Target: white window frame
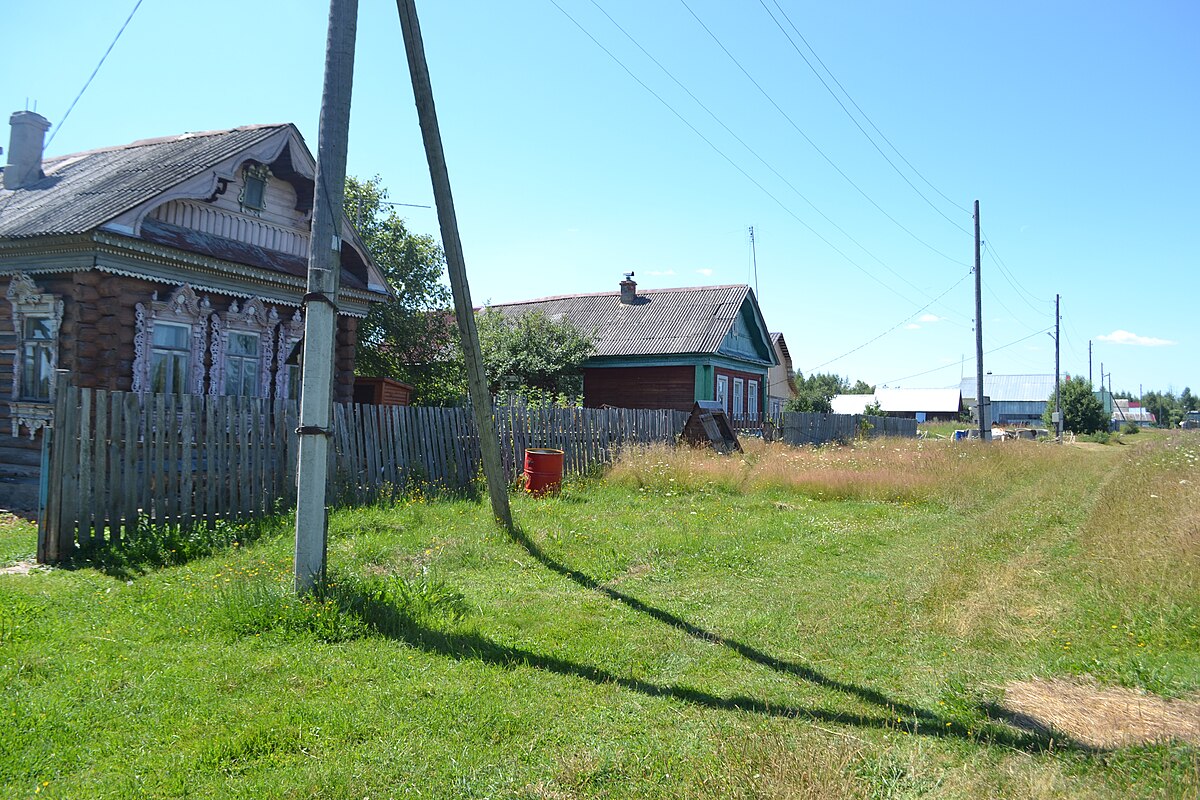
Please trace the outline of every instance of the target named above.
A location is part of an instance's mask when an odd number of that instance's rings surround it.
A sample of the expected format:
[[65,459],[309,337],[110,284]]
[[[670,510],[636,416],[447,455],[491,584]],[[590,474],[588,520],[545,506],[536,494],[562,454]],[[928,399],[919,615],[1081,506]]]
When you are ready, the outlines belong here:
[[[27,428],[32,439],[38,429],[48,426],[51,418],[54,389],[53,374],[58,365],[59,335],[63,313],[63,300],[55,295],[42,292],[29,275],[17,272],[11,277],[5,296],[11,306],[16,348],[13,355],[12,385],[10,406],[12,436],[19,436],[21,425]],[[43,319],[49,321],[50,339],[40,341],[48,341],[49,369],[51,377],[48,398],[26,399],[22,393],[24,356],[26,348],[25,321],[33,319]]]
[[[280,324],[278,329],[275,362],[277,366],[275,381],[275,400],[287,400],[291,396],[289,376],[289,371],[293,368],[287,362],[293,350],[303,337],[304,327],[304,319],[301,311],[297,310],[288,322]],[[302,364],[296,367],[297,380],[296,385],[296,396],[299,396],[299,381],[302,375]]]
[[745,380],[740,377],[733,377],[733,419],[736,420],[742,419],[744,415]]
[[716,380],[716,399],[721,405],[723,410],[728,414],[730,410],[729,405],[729,377],[725,375],[717,375]]
[[228,359],[230,336],[235,334],[250,335],[258,339],[259,367],[254,387],[256,397],[269,398],[271,394],[277,343],[275,339],[275,333],[280,321],[278,311],[260,298],[251,298],[241,305],[235,300],[225,314],[213,314],[212,364],[208,391],[212,395],[224,395]]
[[153,332],[156,323],[171,323],[186,326],[190,332],[190,345],[186,384],[181,393],[190,394],[203,394],[206,370],[204,358],[209,338],[209,320],[213,313],[211,303],[207,297],[201,297],[187,284],[182,284],[163,302],[155,291],[149,304],[138,303],[135,307],[136,318],[135,349],[132,388],[135,393],[147,393],[152,391]]
[[747,383],[747,414],[750,419],[755,420],[759,419],[759,388],[760,382],[757,380],[749,380]]

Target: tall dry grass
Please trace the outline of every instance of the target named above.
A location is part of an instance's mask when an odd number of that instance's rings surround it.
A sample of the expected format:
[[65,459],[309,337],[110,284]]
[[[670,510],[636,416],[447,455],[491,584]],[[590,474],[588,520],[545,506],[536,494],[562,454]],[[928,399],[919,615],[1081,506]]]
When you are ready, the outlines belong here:
[[874,439],[839,445],[795,447],[748,438],[742,442],[745,453],[724,456],[705,448],[676,447],[660,444],[625,449],[608,473],[608,481],[625,487],[682,491],[717,491],[737,494],[763,490],[788,490],[818,498],[836,500],[912,501],[934,499],[952,504],[980,502],[980,494],[1041,466],[1045,469],[1064,456],[1059,449],[1028,442],[1011,442],[984,447],[972,442],[928,441],[901,439]]

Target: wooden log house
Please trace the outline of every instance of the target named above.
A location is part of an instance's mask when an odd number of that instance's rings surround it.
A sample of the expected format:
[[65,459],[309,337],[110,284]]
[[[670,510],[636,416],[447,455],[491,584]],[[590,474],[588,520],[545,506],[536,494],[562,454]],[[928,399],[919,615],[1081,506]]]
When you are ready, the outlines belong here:
[[[11,135],[0,193],[0,508],[31,510],[36,498],[41,430],[50,420],[54,369],[66,369],[75,386],[123,391],[293,397],[297,390],[315,169],[314,158],[293,124],[263,125],[153,139],[43,159],[43,139],[50,122],[32,111],[11,115]],[[336,355],[336,397],[344,403],[353,399],[355,334],[370,305],[390,296],[386,283],[348,219],[343,219]]]

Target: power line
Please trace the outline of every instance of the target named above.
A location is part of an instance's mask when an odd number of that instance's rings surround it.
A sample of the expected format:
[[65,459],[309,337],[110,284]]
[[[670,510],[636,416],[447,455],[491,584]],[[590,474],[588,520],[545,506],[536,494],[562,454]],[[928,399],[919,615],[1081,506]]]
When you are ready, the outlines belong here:
[[[959,362],[948,364],[921,372],[890,380],[883,382],[886,384],[891,384],[940,371],[958,365],[965,364],[965,358]],[[1049,327],[1035,332],[1001,346],[985,351],[984,355],[988,355],[1005,349],[1020,343],[1034,337],[1049,332],[1054,326]]]
[[928,304],[873,338],[838,356],[808,370],[806,374],[811,374],[821,368],[838,361],[864,348],[894,331],[917,316],[954,289],[968,277],[972,275],[973,271],[967,273]]
[[[918,194],[934,211],[960,230],[968,235],[973,235],[973,233],[956,221],[947,215],[940,209],[923,193],[916,187],[879,146],[867,132],[825,80],[823,77],[804,54],[767,6],[765,0],[759,0],[760,4],[791,45],[796,52],[842,109],[846,115],[855,125],[865,137],[899,176]],[[773,0],[776,7],[800,37],[813,53],[815,57],[815,52],[801,34],[794,24],[779,5],[777,0]],[[862,110],[855,104],[861,114]],[[822,63],[828,73],[828,68]],[[895,150],[894,144],[891,149]],[[840,82],[838,87],[842,88]],[[845,92],[844,87],[841,91]],[[850,98],[847,92],[847,98]]]
[[[844,236],[866,254],[919,294],[926,298],[930,296],[885,262],[827,215],[782,174],[736,133],[681,81],[656,58],[595,0],[591,0],[592,4],[636,47],[736,141],[819,215]],[[574,23],[582,29],[578,22],[572,19]],[[628,73],[628,68],[622,65]]]
[[861,115],[911,170],[934,191],[953,206],[966,213],[970,214],[971,210],[955,201],[942,192],[908,161],[905,157],[876,125],[852,97],[802,34],[788,15],[779,5],[777,0],[773,0],[777,8],[829,76]]
[[48,148],[58,132],[62,128],[70,114],[93,80],[144,0],[137,0],[133,8],[87,80],[68,108],[62,119],[57,125],[43,148],[43,153]]
[[[897,290],[863,267],[801,218],[777,197],[718,147],[663,98],[643,81],[626,65],[562,7],[556,0],[549,1],[586,36],[630,76],[636,82],[656,99],[714,151],[781,208],[785,212],[855,268],[890,292],[898,294]],[[901,298],[910,303],[914,302],[901,294]]]
[[959,261],[923,239],[892,216],[869,195],[834,162],[798,125],[792,118],[755,79],[712,31],[691,8],[685,0],[680,0],[681,4],[754,86],[767,100],[818,154],[871,204],[894,224],[923,246],[942,257],[960,266],[970,266],[964,262]]

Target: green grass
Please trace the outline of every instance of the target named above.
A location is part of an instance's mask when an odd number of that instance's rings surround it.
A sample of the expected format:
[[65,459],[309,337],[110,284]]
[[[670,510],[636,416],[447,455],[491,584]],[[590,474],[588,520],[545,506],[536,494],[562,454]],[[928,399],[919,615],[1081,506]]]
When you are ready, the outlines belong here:
[[[632,456],[603,480],[574,484],[552,500],[514,497],[515,538],[498,529],[476,502],[411,498],[394,507],[342,510],[331,518],[329,578],[308,601],[291,596],[291,520],[205,538],[147,531],[159,550],[187,542],[187,557],[154,557],[154,546],[29,576],[0,576],[0,794],[4,797],[392,797],[635,798],[684,797],[1184,797],[1200,790],[1196,748],[1161,743],[1100,753],[1012,728],[988,714],[1006,682],[1033,677],[1090,675],[1101,681],[1180,697],[1200,690],[1200,532],[1200,437],[1172,435],[1117,448],[876,442],[854,448],[793,451],[756,446],[734,460],[659,449]],[[0,557],[16,558],[35,549],[31,527],[0,522]]]

